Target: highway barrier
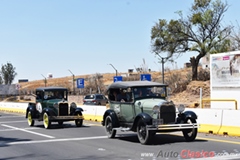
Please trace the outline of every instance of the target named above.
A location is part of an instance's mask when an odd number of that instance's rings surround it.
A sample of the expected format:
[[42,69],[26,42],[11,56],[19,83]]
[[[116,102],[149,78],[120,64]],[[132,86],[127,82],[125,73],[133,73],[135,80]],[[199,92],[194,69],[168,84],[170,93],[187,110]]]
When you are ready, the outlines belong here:
[[[197,122],[200,124],[199,132],[214,134],[226,135],[235,136],[240,136],[240,110],[235,110],[217,109],[213,109],[191,108],[186,108],[186,110],[190,110],[195,112],[197,114],[198,118]],[[103,115],[107,108],[106,106],[92,105],[78,105],[78,107],[80,107],[84,110],[83,115],[85,120],[100,122],[102,121]],[[0,102],[0,111],[16,112],[25,114],[28,103],[24,103],[4,102]]]

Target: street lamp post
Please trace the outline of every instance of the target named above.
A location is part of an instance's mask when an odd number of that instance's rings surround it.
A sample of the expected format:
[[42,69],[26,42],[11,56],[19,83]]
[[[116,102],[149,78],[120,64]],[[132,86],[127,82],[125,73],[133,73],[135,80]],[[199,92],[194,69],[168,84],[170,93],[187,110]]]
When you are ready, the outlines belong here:
[[75,75],[70,71],[72,70],[68,70],[72,75],[73,79],[72,80],[73,94],[75,93],[75,89],[74,84]]
[[45,88],[46,86],[47,80],[45,76],[42,74],[41,74],[44,78]]
[[112,67],[116,72],[116,77],[118,73],[117,74],[117,70],[112,64],[108,64],[112,66]]

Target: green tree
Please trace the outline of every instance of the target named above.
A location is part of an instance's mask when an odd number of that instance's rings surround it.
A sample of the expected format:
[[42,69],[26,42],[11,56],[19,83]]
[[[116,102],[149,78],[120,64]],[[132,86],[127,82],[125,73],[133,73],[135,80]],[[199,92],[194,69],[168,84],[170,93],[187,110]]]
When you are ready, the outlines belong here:
[[15,66],[14,68],[12,64],[8,62],[7,64],[3,65],[2,66],[0,71],[2,78],[4,82],[4,84],[12,84],[12,83],[14,79],[17,74],[15,71]]
[[232,30],[229,40],[230,38],[230,47],[232,51],[240,50],[240,27],[238,21],[236,26],[238,27],[232,29]]
[[0,84],[3,84],[3,82],[1,74],[0,75]]
[[[230,35],[231,27],[230,25],[225,27],[222,26],[221,23],[224,13],[228,10],[228,4],[224,3],[219,0],[212,1],[210,0],[194,0],[189,13],[185,18],[181,11],[177,12],[180,18],[176,20],[172,20],[168,21],[164,19],[159,19],[159,22],[154,25],[151,30],[151,39],[152,51],[154,54],[159,56],[167,53],[166,60],[174,59],[188,51],[192,51],[197,53],[197,57],[191,57],[190,60],[192,67],[192,80],[197,80],[198,76],[198,66],[200,59],[210,52],[214,53],[218,49],[222,51],[228,49],[227,44],[228,44],[226,38]],[[223,44],[227,46],[221,48],[217,45]]]

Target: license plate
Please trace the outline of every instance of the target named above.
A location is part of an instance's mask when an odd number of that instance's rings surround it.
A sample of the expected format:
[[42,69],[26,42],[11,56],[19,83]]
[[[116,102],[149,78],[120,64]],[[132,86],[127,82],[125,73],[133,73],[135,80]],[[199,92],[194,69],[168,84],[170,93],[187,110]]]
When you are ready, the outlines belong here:
[[156,126],[163,124],[163,119],[153,119],[152,123],[155,127]]

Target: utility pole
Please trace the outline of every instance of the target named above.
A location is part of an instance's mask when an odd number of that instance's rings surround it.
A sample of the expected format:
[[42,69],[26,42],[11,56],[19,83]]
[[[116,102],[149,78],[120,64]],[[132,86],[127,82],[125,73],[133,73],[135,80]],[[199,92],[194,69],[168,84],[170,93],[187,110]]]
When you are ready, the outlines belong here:
[[46,87],[47,81],[46,77],[42,74],[41,74],[44,78],[45,87]]
[[164,64],[165,62],[163,57],[161,57],[162,69],[162,82],[164,85]]
[[75,92],[75,88],[74,83],[75,85],[74,81],[75,79],[75,75],[70,71],[72,70],[68,70],[72,75],[73,79],[72,77],[72,83],[73,91],[73,95]]
[[117,70],[112,64],[108,64],[112,66],[112,67],[116,72],[116,77],[118,74]]
[[165,83],[164,80],[164,65],[166,61],[169,57],[162,57],[158,54],[155,55],[157,55],[161,58],[162,68],[162,83],[164,84]]

